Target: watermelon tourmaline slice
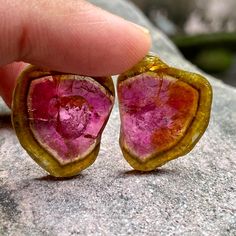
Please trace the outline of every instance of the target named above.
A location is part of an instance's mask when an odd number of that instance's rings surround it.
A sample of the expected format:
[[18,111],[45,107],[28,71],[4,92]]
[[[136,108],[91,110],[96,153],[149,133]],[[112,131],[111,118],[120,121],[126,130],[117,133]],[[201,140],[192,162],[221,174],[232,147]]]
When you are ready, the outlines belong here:
[[160,61],[160,59],[154,56],[147,56],[145,59],[129,71],[121,75],[118,80],[118,93],[121,124],[120,137],[120,145],[124,156],[134,169],[145,171],[150,171],[177,157],[184,155],[192,149],[206,129],[209,120],[211,103],[211,88],[208,82],[202,76],[172,68]]
[[83,76],[44,71],[36,67],[29,67],[21,76],[18,81],[14,96],[13,109],[13,119],[15,130],[22,145],[38,164],[48,171],[52,175],[60,177],[75,175],[93,163],[98,153],[99,149],[101,136],[113,106],[114,100],[114,88],[111,78],[107,77],[92,78]]

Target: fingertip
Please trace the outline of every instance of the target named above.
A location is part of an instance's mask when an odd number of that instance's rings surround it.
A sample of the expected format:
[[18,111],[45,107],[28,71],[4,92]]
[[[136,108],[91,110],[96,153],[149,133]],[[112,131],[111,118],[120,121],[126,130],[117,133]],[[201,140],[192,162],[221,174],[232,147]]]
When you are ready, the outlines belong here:
[[[48,67],[54,70],[65,72],[96,76],[111,75],[118,74],[123,72],[131,67],[145,56],[150,48],[151,42],[150,34],[145,30],[134,24],[119,17],[94,6],[86,2],[81,1],[80,6],[77,10],[77,14],[67,13],[67,9],[73,3],[69,1],[61,8],[53,9],[52,5],[50,13],[55,12],[49,19],[47,9],[40,9],[42,14],[47,22],[35,20],[38,24],[28,25],[28,31],[30,43],[26,45],[33,45],[25,58],[19,58],[30,63]],[[80,12],[81,4],[84,5],[83,12]],[[32,16],[37,18],[38,13]]]
[[127,22],[129,23],[129,27],[127,27],[127,32],[123,34],[124,38],[123,38],[125,47],[122,57],[117,59],[117,65],[118,65],[116,74],[120,74],[129,69],[145,57],[148,53],[151,47],[151,45],[152,41],[150,33],[148,29],[140,25],[136,24],[132,22]]
[[[40,66],[63,72],[74,73],[84,75],[99,76],[119,74],[129,69],[144,57],[149,51],[151,44],[151,37],[147,30],[143,28],[94,6],[87,2],[83,1],[73,1],[69,0],[60,5],[49,1],[46,6],[40,2],[28,0],[26,5],[21,10],[21,14],[16,14],[18,8],[9,5],[10,10],[8,15],[9,19],[4,19],[10,24],[8,28],[18,29],[2,37],[3,41],[0,47],[3,59],[0,64],[3,65],[9,63],[13,60],[23,61]],[[14,63],[5,66],[0,69],[0,93],[9,106],[10,105],[12,94],[17,76],[24,66],[22,63]],[[3,45],[10,41],[10,49]],[[14,59],[16,52],[20,55]],[[3,33],[7,30],[2,30]],[[16,25],[18,27],[11,27]]]

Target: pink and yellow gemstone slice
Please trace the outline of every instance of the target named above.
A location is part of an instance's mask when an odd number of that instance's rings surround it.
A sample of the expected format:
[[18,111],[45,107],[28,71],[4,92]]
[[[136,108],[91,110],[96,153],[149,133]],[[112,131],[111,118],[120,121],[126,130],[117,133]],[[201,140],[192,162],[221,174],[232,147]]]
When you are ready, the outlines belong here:
[[[128,162],[136,169],[145,171],[152,170],[161,165],[190,151],[196,143],[205,130],[209,119],[211,99],[211,90],[209,84],[205,79],[198,75],[172,68],[163,63],[156,57],[148,56],[132,69],[119,77],[117,86],[118,92],[121,124],[120,137],[120,145],[124,155]],[[205,109],[202,104],[202,99],[208,96],[207,100]],[[202,128],[198,128],[202,121]]]
[[108,119],[114,103],[114,89],[112,81],[110,77],[101,77],[95,78],[83,76],[44,71],[42,69],[32,66],[27,69],[20,77],[14,94],[13,111],[13,123],[18,137],[22,145],[37,163],[52,175],[60,177],[72,176],[77,174],[82,170],[86,168],[93,163],[97,156],[99,149],[102,132]]

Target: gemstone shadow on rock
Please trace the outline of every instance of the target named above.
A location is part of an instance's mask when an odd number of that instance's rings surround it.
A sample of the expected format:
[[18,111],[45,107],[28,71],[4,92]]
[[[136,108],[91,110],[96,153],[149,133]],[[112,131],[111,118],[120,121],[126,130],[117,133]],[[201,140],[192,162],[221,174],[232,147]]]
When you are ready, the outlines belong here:
[[138,64],[130,70],[119,76],[117,85],[121,123],[120,134],[120,145],[125,158],[134,169],[145,171],[153,170],[171,160],[186,154],[193,148],[204,132],[207,127],[209,121],[212,95],[211,87],[207,80],[200,75],[169,67],[158,58],[154,56],[148,55]]
[[111,77],[91,77],[68,74],[44,70],[35,66],[31,66],[20,75],[14,94],[12,120],[17,135],[22,145],[33,159],[53,176],[62,177],[73,176],[89,166],[95,161],[99,150],[102,132],[106,124],[112,109],[114,102],[114,87]]

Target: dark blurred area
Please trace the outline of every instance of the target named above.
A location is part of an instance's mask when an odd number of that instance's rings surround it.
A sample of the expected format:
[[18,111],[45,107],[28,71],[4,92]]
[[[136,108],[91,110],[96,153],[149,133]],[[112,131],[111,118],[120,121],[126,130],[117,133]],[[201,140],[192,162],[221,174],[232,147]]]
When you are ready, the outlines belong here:
[[225,0],[223,1],[215,0],[149,0],[132,0],[156,26],[169,36],[186,58],[203,70],[221,79],[225,82],[236,87],[236,0]]

